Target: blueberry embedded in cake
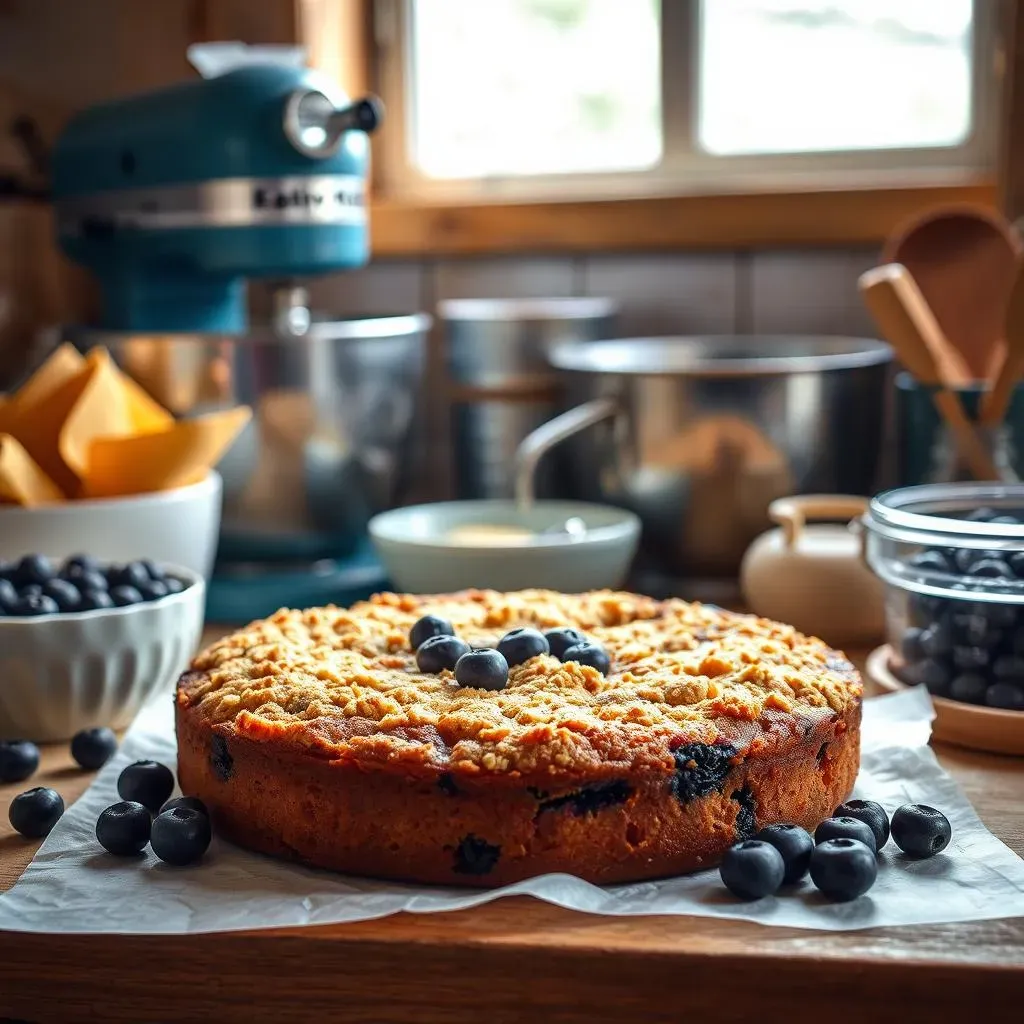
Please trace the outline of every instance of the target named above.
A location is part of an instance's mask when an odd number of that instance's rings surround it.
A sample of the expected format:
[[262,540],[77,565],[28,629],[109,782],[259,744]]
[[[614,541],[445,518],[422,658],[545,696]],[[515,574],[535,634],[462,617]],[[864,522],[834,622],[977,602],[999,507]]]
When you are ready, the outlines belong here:
[[777,821],[813,830],[848,796],[858,767],[861,683],[852,665],[821,642],[780,624],[677,600],[659,601],[629,593],[471,592],[429,596],[383,594],[351,607],[282,611],[223,639],[197,656],[177,686],[178,776],[184,790],[203,801],[224,837],[255,850],[349,873],[431,883],[492,887],[547,872],[568,872],[600,884],[676,875],[716,864],[730,846]]

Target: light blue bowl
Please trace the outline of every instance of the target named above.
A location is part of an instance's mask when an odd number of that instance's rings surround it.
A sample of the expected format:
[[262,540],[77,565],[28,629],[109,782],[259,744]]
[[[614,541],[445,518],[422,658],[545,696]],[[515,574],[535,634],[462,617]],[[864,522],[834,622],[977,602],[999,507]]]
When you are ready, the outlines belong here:
[[[540,501],[523,511],[513,501],[491,500],[434,503],[402,508],[378,514],[369,523],[369,534],[396,590],[410,593],[440,593],[472,588],[506,591],[541,588],[573,593],[620,586],[626,577],[639,542],[641,526],[637,515],[611,506],[563,501]],[[527,542],[502,546],[452,541],[449,535],[455,528],[480,525],[526,529],[535,534]],[[561,525],[573,517],[583,521],[587,530],[578,536],[542,532]]]

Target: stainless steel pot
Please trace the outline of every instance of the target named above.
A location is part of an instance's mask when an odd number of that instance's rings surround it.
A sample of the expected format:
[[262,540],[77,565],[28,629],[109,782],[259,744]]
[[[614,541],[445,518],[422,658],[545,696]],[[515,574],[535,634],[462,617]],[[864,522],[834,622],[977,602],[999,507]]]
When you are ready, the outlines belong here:
[[516,489],[520,502],[532,500],[534,474],[543,455],[564,441],[573,497],[616,504],[638,513],[643,523],[643,549],[660,571],[674,575],[734,575],[748,544],[769,525],[767,507],[774,498],[806,492],[872,494],[881,448],[887,372],[892,350],[880,342],[862,339],[781,337],[705,337],[636,339],[559,345],[549,357],[563,378],[569,410],[532,432],[517,454]]
[[235,561],[302,560],[343,557],[357,546],[370,516],[403,500],[408,475],[410,434],[420,400],[425,337],[432,319],[424,314],[346,320],[314,320],[302,335],[285,335],[269,329],[240,337],[197,335],[134,337],[93,333],[73,339],[80,345],[106,344],[120,365],[159,402],[181,419],[244,403],[253,407],[253,420],[218,466],[224,480],[224,506],[219,557]]

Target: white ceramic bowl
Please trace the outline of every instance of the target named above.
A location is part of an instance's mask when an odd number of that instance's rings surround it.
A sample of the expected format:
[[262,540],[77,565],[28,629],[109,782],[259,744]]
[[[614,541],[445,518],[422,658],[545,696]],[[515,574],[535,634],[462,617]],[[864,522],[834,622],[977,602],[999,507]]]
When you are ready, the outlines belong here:
[[[369,534],[396,590],[413,593],[439,593],[471,588],[489,588],[504,591],[537,588],[574,592],[617,587],[624,582],[640,538],[640,521],[633,513],[610,506],[562,501],[538,501],[525,511],[511,501],[465,501],[417,505],[381,513],[370,520]],[[483,545],[452,541],[449,533],[459,527],[481,526],[526,529],[534,534],[527,542],[504,545],[493,540]],[[574,518],[582,520],[587,530],[579,536],[542,532]]]
[[185,568],[167,565],[165,571],[188,584],[182,592],[134,606],[24,618],[0,618],[0,739],[23,738],[38,742],[67,740],[80,729],[105,725],[116,729],[126,726],[149,697],[165,689],[170,700],[173,684],[194,653],[203,627],[205,588],[202,576]]
[[199,483],[167,491],[122,498],[84,500],[30,508],[0,506],[0,559],[13,561],[28,553],[40,553],[59,561],[76,554],[87,554],[103,562],[127,562],[141,558],[181,566],[208,578],[213,566],[220,522],[222,487],[220,475],[212,471]]

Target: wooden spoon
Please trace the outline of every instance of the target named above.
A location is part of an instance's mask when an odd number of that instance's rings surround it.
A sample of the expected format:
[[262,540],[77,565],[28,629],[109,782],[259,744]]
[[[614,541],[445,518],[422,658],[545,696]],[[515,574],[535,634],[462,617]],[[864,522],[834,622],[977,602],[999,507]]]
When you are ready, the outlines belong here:
[[988,390],[982,400],[980,421],[987,426],[997,426],[1005,418],[1016,384],[1024,373],[1024,262],[1019,262],[1010,295],[1005,320],[1006,345],[1004,354]]
[[934,388],[932,395],[934,404],[952,432],[958,451],[973,476],[979,480],[999,480],[1000,476],[990,456],[967,416],[959,397],[942,378],[939,368],[924,337],[929,325],[922,312],[928,306],[914,303],[914,294],[907,289],[904,268],[897,264],[888,264],[870,270],[861,275],[858,283],[862,298],[884,337],[892,344],[902,364],[923,385]]
[[949,206],[927,212],[897,229],[883,248],[883,262],[901,263],[911,272],[949,342],[961,352],[975,380],[988,378],[1001,356],[1004,312],[1022,247],[1019,234],[1001,215],[980,206]]

